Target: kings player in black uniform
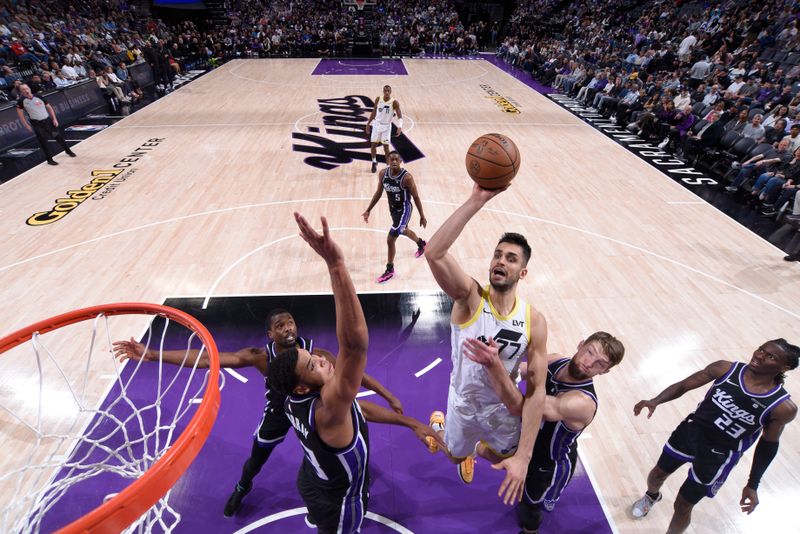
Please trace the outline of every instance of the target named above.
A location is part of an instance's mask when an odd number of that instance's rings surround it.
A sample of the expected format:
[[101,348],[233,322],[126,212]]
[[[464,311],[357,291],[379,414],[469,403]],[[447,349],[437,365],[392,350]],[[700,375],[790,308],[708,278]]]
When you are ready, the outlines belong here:
[[296,213],[295,218],[300,229],[300,235],[326,263],[331,280],[336,312],[336,328],[339,352],[335,369],[326,359],[301,348],[293,348],[280,354],[272,363],[269,370],[269,385],[287,397],[285,411],[294,428],[304,450],[304,460],[297,479],[297,486],[308,510],[309,519],[321,533],[346,533],[359,532],[366,510],[369,486],[368,472],[369,456],[369,439],[366,422],[356,399],[367,361],[368,333],[362,309],[339,247],[331,238],[326,219],[322,218],[322,235],[316,232],[304,217]]
[[386,269],[384,273],[376,279],[377,283],[384,283],[394,276],[395,243],[399,235],[404,235],[416,243],[417,247],[415,257],[419,259],[424,253],[426,242],[415,234],[408,226],[413,209],[411,202],[412,198],[420,214],[420,225],[425,228],[427,223],[417,188],[412,175],[406,170],[402,168],[402,159],[398,151],[391,151],[388,157],[389,167],[378,171],[377,187],[368,207],[362,215],[364,221],[368,223],[371,210],[378,202],[383,191],[386,191],[392,223],[387,239],[388,253]]
[[[291,425],[284,412],[285,397],[269,387],[267,376],[270,364],[279,353],[293,347],[301,348],[311,353],[335,361],[330,352],[314,346],[314,340],[298,336],[296,320],[287,310],[277,308],[270,311],[267,317],[267,334],[269,341],[264,348],[244,348],[234,352],[219,352],[220,367],[227,368],[255,367],[265,378],[266,389],[264,413],[254,433],[251,454],[243,465],[241,477],[226,502],[223,513],[227,517],[232,517],[239,509],[243,499],[251,490],[254,477],[261,471],[275,447],[283,441]],[[114,342],[114,350],[117,357],[158,361],[158,352],[147,351],[145,346],[132,338],[128,341]],[[365,373],[361,385],[375,392],[386,400],[390,407],[400,415],[403,411],[401,402],[379,382]],[[163,362],[192,367],[199,354],[198,350],[188,351],[163,351]],[[197,368],[208,368],[208,358],[201,354]]]
[[667,534],[683,533],[689,526],[693,507],[705,496],[713,498],[745,451],[757,441],[750,474],[739,504],[744,513],[752,513],[758,504],[757,489],[762,476],[778,451],[779,439],[785,425],[796,417],[797,407],[783,386],[783,373],[798,366],[800,349],[781,338],[765,342],[754,353],[749,363],[718,361],[670,386],[653,399],[639,401],[633,409],[636,416],[646,407],[650,418],[658,405],[680,397],[685,393],[713,381],[712,386],[694,411],[681,422],[669,438],[656,465],[648,474],[646,494],[632,505],[632,515],[637,518],[644,517],[661,498],[660,489],[666,479],[686,462],[692,463],[689,473],[675,500],[673,516]]
[[[518,515],[522,534],[536,534],[542,521],[542,511],[552,512],[562,492],[572,478],[577,462],[577,439],[594,418],[598,404],[593,382],[594,377],[606,373],[624,358],[624,345],[611,334],[599,331],[580,342],[576,353],[570,359],[554,353],[548,356],[547,374],[545,384],[546,395],[541,428],[537,435],[527,472],[522,500],[518,507]],[[465,353],[471,360],[484,365],[493,386],[511,413],[521,413],[524,397],[503,368],[497,350],[478,340],[469,340],[465,345]],[[527,376],[527,365],[520,365],[521,375]]]

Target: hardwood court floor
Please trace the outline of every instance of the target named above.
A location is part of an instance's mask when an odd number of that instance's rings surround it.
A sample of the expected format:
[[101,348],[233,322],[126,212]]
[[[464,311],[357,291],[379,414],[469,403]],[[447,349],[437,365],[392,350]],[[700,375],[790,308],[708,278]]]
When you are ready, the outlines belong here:
[[[677,475],[666,485],[666,500],[642,523],[628,518],[629,504],[643,492],[645,476],[670,432],[702,397],[702,390],[659,408],[652,420],[632,417],[633,404],[716,359],[747,359],[762,341],[781,336],[797,343],[800,279],[777,249],[543,97],[484,61],[406,60],[407,76],[310,76],[318,60],[232,61],[80,144],[79,159],[59,158],[60,167],[40,166],[1,186],[0,226],[4,245],[0,251],[0,322],[4,333],[69,309],[105,302],[146,300],[160,303],[165,296],[187,296],[329,292],[324,266],[297,236],[291,213],[297,209],[312,218],[327,214],[359,290],[424,291],[437,289],[424,261],[414,261],[411,242],[399,241],[395,278],[384,288],[373,283],[385,264],[385,233],[390,223],[383,199],[367,225],[360,219],[376,183],[367,161],[346,162],[358,149],[334,144],[355,141],[343,120],[358,116],[357,99],[331,101],[352,106],[320,111],[321,100],[363,95],[371,99],[389,82],[404,111],[406,139],[426,156],[407,164],[419,186],[430,227],[420,233],[426,239],[467,195],[472,185],[464,170],[464,153],[472,140],[485,132],[500,131],[517,141],[523,166],[512,187],[472,220],[452,250],[469,274],[484,280],[493,246],[502,231],[519,231],[529,238],[535,252],[520,293],[545,313],[550,327],[549,351],[570,354],[580,339],[600,328],[618,335],[629,349],[622,365],[597,381],[601,404],[598,416],[581,441],[581,454],[619,532],[663,532],[682,476]],[[758,492],[762,503],[753,516],[743,516],[736,506],[753,456],[748,453],[717,497],[696,507],[693,532],[787,532],[797,524],[791,505],[799,490],[800,423],[787,427],[778,456]],[[35,385],[16,352],[0,359],[0,397],[24,403]],[[93,181],[111,178],[110,186],[81,203],[58,202],[74,210],[49,225],[25,225],[35,212],[45,221],[57,200]],[[4,451],[23,450],[25,439],[5,430],[0,439]],[[509,100],[521,113],[505,113],[491,94]],[[327,171],[303,162],[313,156],[335,167]],[[65,362],[73,361],[72,343],[63,340]],[[787,379],[788,389],[798,391],[797,370]],[[342,135],[330,135],[337,119]],[[311,152],[294,151],[292,145],[310,147]],[[412,229],[420,226],[415,212]]]

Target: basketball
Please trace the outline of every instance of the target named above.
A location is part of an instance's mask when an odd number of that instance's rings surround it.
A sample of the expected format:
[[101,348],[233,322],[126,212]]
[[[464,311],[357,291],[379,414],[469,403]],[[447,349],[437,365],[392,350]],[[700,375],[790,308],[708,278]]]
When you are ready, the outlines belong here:
[[486,189],[498,189],[507,186],[516,175],[520,167],[520,155],[516,145],[511,139],[504,135],[496,133],[489,133],[481,136],[472,143],[467,153],[465,162],[467,170],[471,178],[482,187]]

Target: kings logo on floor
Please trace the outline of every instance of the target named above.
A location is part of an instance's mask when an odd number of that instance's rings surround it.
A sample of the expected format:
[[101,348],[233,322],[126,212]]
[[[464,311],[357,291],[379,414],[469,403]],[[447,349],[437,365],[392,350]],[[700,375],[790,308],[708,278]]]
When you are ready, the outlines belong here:
[[[366,131],[366,126],[374,107],[374,101],[365,95],[351,95],[338,98],[318,99],[319,111],[321,115],[321,124],[303,126],[301,131],[295,131],[291,134],[294,141],[292,147],[295,152],[310,154],[303,159],[306,164],[322,170],[329,171],[356,161],[371,162],[370,144]],[[390,143],[406,163],[426,157],[405,134],[397,135],[397,128],[393,124]],[[383,159],[383,149],[378,146],[378,158]]]

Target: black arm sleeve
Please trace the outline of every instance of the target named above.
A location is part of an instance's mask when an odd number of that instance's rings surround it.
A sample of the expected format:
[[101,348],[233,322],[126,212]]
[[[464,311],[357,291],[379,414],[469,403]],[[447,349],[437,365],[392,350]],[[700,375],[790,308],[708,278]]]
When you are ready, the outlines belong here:
[[756,447],[747,486],[752,489],[757,489],[761,479],[767,468],[775,457],[779,447],[779,442],[772,442],[760,439]]

